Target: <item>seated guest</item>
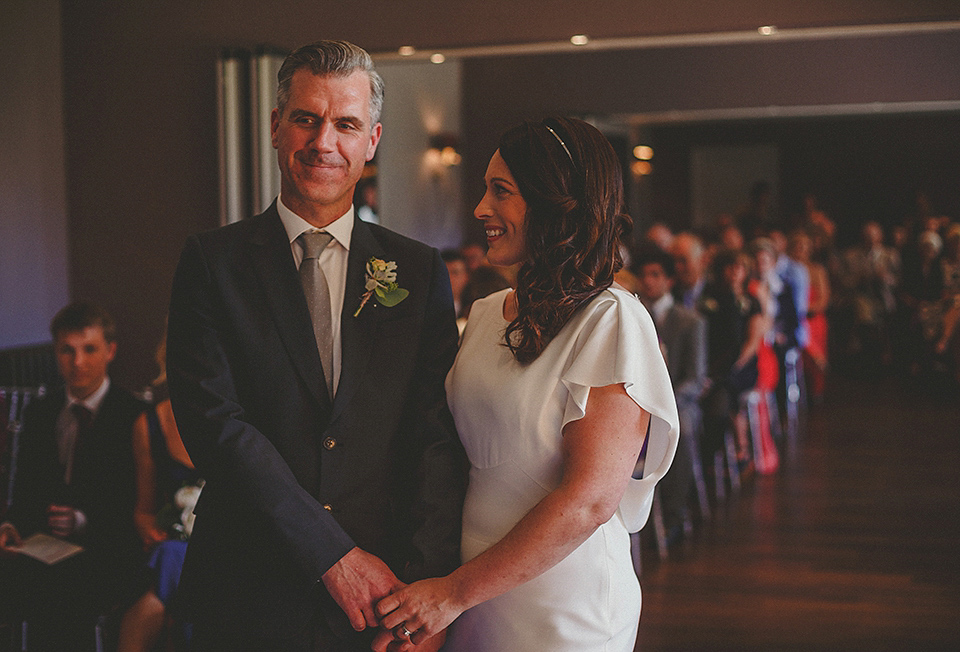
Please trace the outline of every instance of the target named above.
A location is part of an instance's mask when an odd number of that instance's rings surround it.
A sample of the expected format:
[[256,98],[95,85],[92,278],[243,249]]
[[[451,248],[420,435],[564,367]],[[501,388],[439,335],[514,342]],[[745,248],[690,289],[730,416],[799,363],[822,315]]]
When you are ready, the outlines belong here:
[[827,310],[830,303],[830,286],[826,267],[813,259],[813,240],[804,230],[796,230],[789,235],[787,254],[791,259],[805,266],[810,282],[807,306],[807,340],[803,349],[804,369],[813,402],[820,402],[824,396],[826,372],[828,361],[828,333]]
[[750,460],[746,420],[739,415],[739,401],[744,393],[754,388],[758,377],[757,352],[764,335],[765,323],[759,302],[746,291],[748,260],[744,253],[723,250],[717,253],[712,264],[712,281],[704,290],[698,305],[699,311],[707,320],[707,369],[710,387],[702,402],[705,434],[705,454],[711,455],[722,447],[723,437],[728,427],[734,426],[741,470],[745,470]]
[[467,261],[463,254],[458,250],[446,250],[441,253],[441,257],[447,268],[454,300],[454,307],[458,317],[462,316],[463,304],[462,296],[464,288],[470,278],[470,272],[467,265]]
[[647,230],[644,235],[645,240],[650,241],[663,250],[669,252],[672,246],[675,235],[667,225],[661,222],[654,222]]
[[699,440],[701,429],[700,397],[706,386],[706,322],[697,312],[676,303],[671,293],[674,280],[674,263],[671,255],[652,244],[638,254],[634,263],[639,285],[639,297],[654,320],[676,398],[679,413],[681,438],[673,465],[661,481],[660,486],[664,515],[664,524],[668,534],[668,542],[676,541],[682,535],[684,515],[693,482],[693,464],[700,452]]
[[[134,431],[134,448],[138,482],[135,521],[145,549],[151,551],[147,562],[149,587],[122,617],[118,645],[118,652],[148,651],[154,649],[162,637],[183,644],[189,636],[183,626],[171,627],[169,608],[178,585],[192,520],[192,507],[199,493],[200,478],[184,447],[174,419],[166,383],[166,337],[155,352],[160,374],[149,389],[155,406],[138,419]],[[179,503],[189,497],[191,505]]]
[[894,292],[899,280],[900,260],[898,252],[883,243],[883,231],[879,223],[870,221],[862,227],[860,244],[845,251],[842,258],[838,278],[839,284],[838,303],[844,310],[844,317],[849,320],[851,332],[844,344],[848,354],[858,354],[864,356],[864,361],[877,360],[886,361],[890,355],[889,344],[887,337],[888,320],[895,308]]
[[693,233],[684,232],[677,235],[673,240],[670,252],[674,256],[676,275],[676,281],[673,291],[674,296],[678,303],[690,308],[696,307],[706,282],[705,273],[705,249],[702,240]]
[[944,311],[941,332],[936,344],[936,353],[943,356],[952,368],[955,378],[960,382],[960,344],[956,335],[960,321],[960,224],[954,224],[947,230],[942,253],[940,257],[940,271],[943,281],[943,299]]
[[[136,584],[143,557],[133,519],[136,487],[132,445],[134,424],[144,411],[145,405],[109,380],[108,367],[117,352],[114,320],[101,308],[85,302],[69,304],[54,317],[51,328],[58,367],[66,386],[30,403],[24,414],[12,502],[7,521],[0,526],[0,554],[5,558],[2,571],[3,600],[16,617],[28,621],[31,641],[40,649],[81,649],[94,643],[93,624],[98,616],[130,603],[139,591]],[[82,553],[49,566],[19,553],[23,538],[38,532],[77,544],[84,548]]]
[[482,266],[487,265],[486,250],[484,246],[474,242],[462,244],[460,251],[466,263],[468,270],[471,274],[477,269]]
[[809,331],[807,319],[810,291],[810,273],[805,263],[797,257],[798,249],[790,247],[790,240],[794,235],[788,237],[777,231],[771,231],[771,239],[776,249],[776,272],[783,284],[783,295],[778,298],[778,310],[775,326],[778,330],[777,347],[781,352],[787,349],[797,347],[801,349],[809,342]]

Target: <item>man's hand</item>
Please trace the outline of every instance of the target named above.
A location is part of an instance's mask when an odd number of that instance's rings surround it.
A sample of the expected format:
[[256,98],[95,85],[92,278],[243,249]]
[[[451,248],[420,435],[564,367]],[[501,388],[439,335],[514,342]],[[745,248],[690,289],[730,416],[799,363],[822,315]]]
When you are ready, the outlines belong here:
[[436,635],[418,645],[414,644],[408,640],[399,638],[395,633],[389,630],[381,629],[374,640],[372,646],[373,652],[436,652],[440,650],[445,642],[446,638],[446,629]]
[[328,591],[347,616],[353,628],[360,632],[368,626],[374,627],[379,624],[374,609],[375,603],[392,592],[404,586],[382,560],[360,549],[354,547],[321,577]]
[[72,507],[61,505],[49,505],[47,509],[48,526],[52,534],[58,537],[66,538],[77,532],[79,525],[78,511]]
[[12,523],[5,522],[0,525],[0,556],[9,557],[20,553],[16,549],[22,545],[22,540],[18,531]]

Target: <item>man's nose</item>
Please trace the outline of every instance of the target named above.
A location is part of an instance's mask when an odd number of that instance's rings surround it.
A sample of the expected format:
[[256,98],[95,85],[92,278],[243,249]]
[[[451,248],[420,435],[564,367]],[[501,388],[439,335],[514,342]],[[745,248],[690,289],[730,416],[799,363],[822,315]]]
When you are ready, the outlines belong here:
[[335,149],[336,135],[336,130],[333,124],[328,121],[323,121],[318,127],[315,132],[311,144],[317,150],[323,152],[333,151]]

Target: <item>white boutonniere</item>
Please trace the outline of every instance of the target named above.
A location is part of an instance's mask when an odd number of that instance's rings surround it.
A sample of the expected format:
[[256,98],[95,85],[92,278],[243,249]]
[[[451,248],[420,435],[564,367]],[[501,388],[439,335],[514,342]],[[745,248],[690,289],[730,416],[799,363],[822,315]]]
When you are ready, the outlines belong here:
[[376,297],[377,301],[386,307],[393,307],[409,296],[409,291],[399,287],[396,281],[397,275],[396,270],[398,265],[393,261],[386,261],[373,257],[366,263],[366,273],[365,292],[362,296],[360,304],[353,316],[357,317],[371,297]]

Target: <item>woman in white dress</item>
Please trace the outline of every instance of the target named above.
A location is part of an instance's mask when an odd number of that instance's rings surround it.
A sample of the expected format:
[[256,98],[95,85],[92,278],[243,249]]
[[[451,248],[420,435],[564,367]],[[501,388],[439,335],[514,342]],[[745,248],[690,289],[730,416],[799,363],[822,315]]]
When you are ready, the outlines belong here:
[[[613,148],[598,131],[583,121],[558,118],[517,126],[504,134],[485,174],[486,192],[474,215],[485,223],[490,263],[505,266],[521,263],[516,290],[504,290],[474,303],[457,359],[446,380],[448,400],[472,467],[463,516],[462,566],[448,576],[414,583],[383,599],[377,606],[384,628],[373,649],[409,649],[448,628],[445,649],[457,652],[628,652],[634,649],[640,610],[640,588],[631,562],[629,536],[647,519],[654,485],[670,465],[678,439],[676,404],[652,320],[637,298],[611,283],[620,266],[619,245],[631,225],[623,211],[621,170]],[[644,479],[632,478],[648,432]]]

